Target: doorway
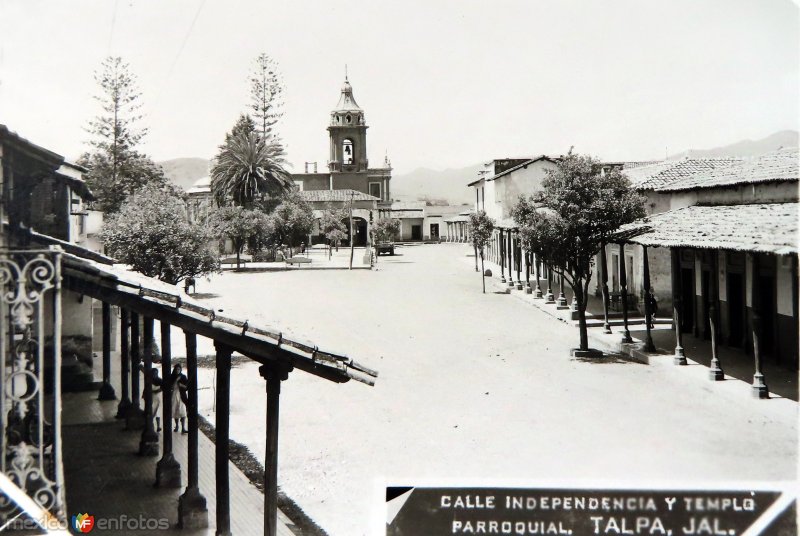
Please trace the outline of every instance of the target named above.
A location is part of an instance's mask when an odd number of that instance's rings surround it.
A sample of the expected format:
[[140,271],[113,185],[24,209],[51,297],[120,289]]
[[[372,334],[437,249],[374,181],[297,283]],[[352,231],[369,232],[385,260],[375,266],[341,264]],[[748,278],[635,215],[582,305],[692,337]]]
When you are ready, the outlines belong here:
[[438,240],[439,236],[439,225],[438,223],[436,224],[430,224],[430,233],[431,239],[436,240]]
[[757,310],[761,318],[760,343],[761,350],[766,354],[775,356],[775,324],[776,320],[775,315],[776,307],[775,284],[775,279],[771,276],[760,275],[757,279],[758,289],[758,299]]
[[701,270],[701,309],[698,313],[702,315],[702,323],[699,323],[702,328],[702,336],[704,340],[710,340],[711,336],[710,325],[710,309],[713,298],[710,294],[710,270]]
[[411,228],[411,239],[414,240],[422,240],[422,226],[420,225],[412,225]]
[[694,271],[690,268],[683,268],[680,270],[681,284],[681,306],[682,310],[681,327],[682,332],[689,333],[693,330],[694,324],[694,310],[695,306],[694,301]]
[[743,278],[741,273],[728,272],[727,278],[728,318],[728,345],[735,346],[741,348],[744,346],[744,321],[745,317],[744,288]]

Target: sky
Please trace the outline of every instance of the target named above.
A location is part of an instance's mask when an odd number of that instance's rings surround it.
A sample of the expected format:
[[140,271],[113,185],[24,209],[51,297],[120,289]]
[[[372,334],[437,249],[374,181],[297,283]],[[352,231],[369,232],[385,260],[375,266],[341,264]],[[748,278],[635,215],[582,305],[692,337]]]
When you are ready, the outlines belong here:
[[495,158],[567,152],[571,148],[609,160],[655,159],[691,148],[708,148],[798,127],[800,84],[800,28],[797,3],[779,0],[513,0],[480,1],[409,0],[291,1],[239,0],[0,0],[0,122],[29,140],[73,159],[88,148],[87,122],[99,112],[93,75],[107,55],[121,56],[137,76],[148,133],[141,148],[156,160],[184,157],[210,158],[248,102],[248,75],[258,54],[264,52],[278,61],[285,86],[284,115],[277,128],[295,170],[302,171],[304,161],[327,162],[329,113],[337,104],[346,64],[356,100],[366,112],[368,156],[375,165],[388,153],[397,174],[423,167],[435,169],[456,168]]

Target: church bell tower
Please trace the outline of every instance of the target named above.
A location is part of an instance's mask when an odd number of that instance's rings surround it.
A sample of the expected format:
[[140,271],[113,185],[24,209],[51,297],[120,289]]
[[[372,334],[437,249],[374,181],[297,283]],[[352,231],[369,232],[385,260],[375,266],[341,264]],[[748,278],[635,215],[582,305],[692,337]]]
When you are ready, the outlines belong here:
[[328,129],[330,137],[330,147],[329,168],[331,172],[367,172],[368,166],[366,143],[366,131],[368,127],[365,122],[364,112],[355,101],[352,88],[346,76],[342,87],[339,101],[336,107],[331,113],[331,120]]

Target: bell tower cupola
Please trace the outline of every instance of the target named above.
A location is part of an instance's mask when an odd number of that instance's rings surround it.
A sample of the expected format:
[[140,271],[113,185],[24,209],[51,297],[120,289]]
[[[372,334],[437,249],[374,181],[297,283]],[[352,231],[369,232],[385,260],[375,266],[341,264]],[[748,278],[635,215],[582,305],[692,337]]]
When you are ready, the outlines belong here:
[[331,113],[331,119],[328,129],[330,136],[330,151],[329,168],[331,172],[359,172],[366,171],[368,167],[366,144],[366,131],[368,127],[365,122],[364,111],[356,102],[353,95],[353,90],[346,74],[337,106]]

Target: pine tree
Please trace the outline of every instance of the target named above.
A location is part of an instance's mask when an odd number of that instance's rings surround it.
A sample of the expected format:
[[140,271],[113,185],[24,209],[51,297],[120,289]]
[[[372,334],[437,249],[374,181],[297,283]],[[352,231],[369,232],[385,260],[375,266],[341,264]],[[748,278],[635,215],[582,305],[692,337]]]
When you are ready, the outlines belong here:
[[263,139],[274,136],[273,127],[283,115],[281,111],[282,101],[283,85],[280,80],[276,62],[266,54],[262,53],[257,58],[250,77],[251,108],[253,113],[260,137]]
[[87,182],[97,199],[95,206],[105,212],[112,213],[118,211],[128,196],[150,183],[163,188],[167,182],[162,169],[147,156],[137,151],[136,147],[147,133],[147,129],[136,125],[141,119],[141,94],[137,86],[135,77],[130,71],[129,65],[119,57],[108,57],[103,62],[100,70],[94,74],[101,92],[94,98],[101,104],[102,113],[89,122],[87,130],[92,136],[89,144],[95,149],[81,156],[78,162],[90,170],[86,177]]

